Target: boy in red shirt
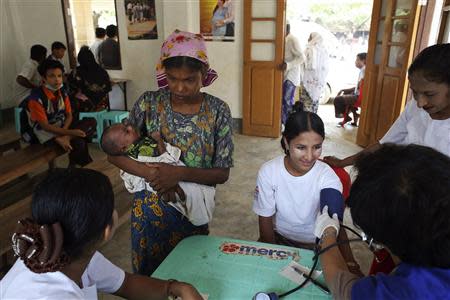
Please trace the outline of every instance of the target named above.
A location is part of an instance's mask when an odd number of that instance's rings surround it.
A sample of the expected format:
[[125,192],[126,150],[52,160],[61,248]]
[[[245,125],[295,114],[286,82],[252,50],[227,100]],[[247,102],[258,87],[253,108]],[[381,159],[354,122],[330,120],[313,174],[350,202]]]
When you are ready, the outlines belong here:
[[[39,88],[32,90],[30,96],[25,99],[21,106],[25,108],[28,116],[28,122],[31,128],[27,139],[31,143],[47,144],[56,142],[58,144],[69,153],[69,166],[73,166],[78,165],[83,166],[92,161],[88,151],[87,140],[95,130],[96,122],[92,119],[84,119],[81,121],[73,121],[72,112],[69,98],[63,87],[63,81],[64,67],[60,62],[53,60],[46,60],[37,68],[43,80],[43,84]],[[27,140],[26,133],[23,138]]]

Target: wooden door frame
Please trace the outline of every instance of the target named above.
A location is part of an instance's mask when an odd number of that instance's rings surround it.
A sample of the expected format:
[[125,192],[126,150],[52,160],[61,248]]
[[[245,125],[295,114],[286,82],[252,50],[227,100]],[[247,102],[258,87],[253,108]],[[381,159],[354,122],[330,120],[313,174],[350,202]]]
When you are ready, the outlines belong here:
[[[279,137],[281,132],[281,108],[282,96],[283,72],[280,67],[284,60],[285,17],[286,5],[286,0],[276,0],[276,12],[275,17],[266,18],[262,17],[252,17],[252,1],[247,1],[244,1],[244,17],[243,58],[243,96],[242,100],[243,104],[243,134],[270,137]],[[272,126],[256,125],[252,125],[252,112],[251,108],[252,104],[252,91],[251,80],[252,72],[254,67],[259,68],[276,69],[282,74],[276,74],[274,81],[281,81],[280,89],[274,89],[274,93],[272,101],[273,108]],[[275,48],[274,61],[251,61],[251,43],[274,43]],[[275,21],[275,39],[252,39],[252,21]]]
[[450,9],[446,9],[449,8],[450,8],[450,0],[445,0],[444,5],[443,3],[441,18],[439,31],[437,43],[442,43],[443,41],[443,37],[445,29],[445,28],[448,18],[450,18]]
[[77,62],[76,55],[75,50],[76,52],[72,20],[71,17],[71,10],[69,0],[61,0],[62,12],[64,21],[66,37],[66,40],[68,51],[67,50],[69,60],[70,68],[73,69],[76,67]]

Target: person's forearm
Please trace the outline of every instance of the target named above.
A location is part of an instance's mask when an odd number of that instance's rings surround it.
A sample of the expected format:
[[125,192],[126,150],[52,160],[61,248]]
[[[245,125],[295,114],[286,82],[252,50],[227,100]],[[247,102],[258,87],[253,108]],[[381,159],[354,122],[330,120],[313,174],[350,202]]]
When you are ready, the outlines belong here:
[[359,152],[351,156],[347,157],[342,160],[343,167],[353,165],[356,160],[359,156],[364,154],[373,152],[377,150],[381,147],[381,145],[380,143],[376,143],[371,145]]
[[191,182],[208,185],[221,184],[225,183],[228,179],[229,175],[229,168],[196,168],[184,167],[180,166],[176,167],[176,171],[179,181],[184,181]]
[[133,299],[137,300],[142,299],[158,299],[165,300],[168,298],[167,291],[167,281],[140,275],[130,274],[126,274],[124,282],[122,286],[115,294],[126,299]]
[[[332,281],[336,276],[339,271],[348,271],[346,263],[339,249],[339,247],[335,246],[326,251],[319,256],[320,262],[323,269],[324,277],[328,285],[330,285]],[[321,250],[337,242],[336,233],[336,229],[328,227],[325,231],[321,241]]]
[[[357,263],[356,262],[356,261],[351,250],[350,245],[349,243],[345,243],[340,245],[339,244],[339,249],[346,263],[349,262]],[[340,241],[344,241],[348,240],[348,236],[345,230],[341,227],[339,232],[338,239]]]
[[275,244],[275,235],[273,225],[273,217],[267,217],[259,216],[259,223],[260,241],[263,242]]
[[71,135],[71,131],[70,130],[65,128],[61,128],[45,122],[39,122],[39,124],[43,130],[47,131],[54,134],[61,136],[67,135]]
[[70,125],[72,124],[73,118],[71,113],[67,113],[66,116],[65,123],[64,121],[63,129],[69,129]]
[[126,156],[109,156],[108,154],[107,158],[109,162],[128,173],[140,177],[145,178],[148,173],[149,169],[145,164],[146,163],[141,163],[133,160]]
[[116,295],[128,299],[139,300],[144,299],[149,300],[147,299],[157,300],[162,299],[166,300],[171,296],[178,299],[178,297],[188,300],[201,300],[202,298],[196,289],[192,285],[183,282],[163,280],[146,276],[126,273],[124,281],[119,290],[114,293]]
[[26,88],[32,89],[38,87],[33,84],[26,78],[20,75],[18,77],[17,75],[16,81],[18,84]]

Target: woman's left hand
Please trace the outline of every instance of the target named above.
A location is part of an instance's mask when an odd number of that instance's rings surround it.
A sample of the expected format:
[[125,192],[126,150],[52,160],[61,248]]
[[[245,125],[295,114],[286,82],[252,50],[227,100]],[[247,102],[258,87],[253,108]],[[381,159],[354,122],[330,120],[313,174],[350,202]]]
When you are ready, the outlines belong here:
[[164,194],[170,189],[176,186],[180,180],[178,176],[177,167],[164,163],[147,163],[146,165],[150,168],[154,168],[155,172],[152,172],[152,175],[148,177],[149,183],[152,187],[155,190],[159,193]]

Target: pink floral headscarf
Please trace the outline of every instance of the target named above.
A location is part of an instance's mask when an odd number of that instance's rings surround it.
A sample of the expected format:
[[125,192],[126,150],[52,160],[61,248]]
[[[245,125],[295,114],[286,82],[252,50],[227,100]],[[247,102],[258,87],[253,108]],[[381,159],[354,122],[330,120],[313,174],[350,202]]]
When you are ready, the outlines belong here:
[[184,56],[190,57],[198,60],[205,64],[208,68],[206,76],[203,80],[203,86],[209,86],[218,77],[217,72],[209,67],[209,62],[208,62],[206,46],[202,35],[178,30],[176,30],[163,42],[161,49],[161,55],[158,63],[156,67],[156,77],[159,88],[166,88],[168,85],[166,76],[162,62],[166,59],[171,57]]

